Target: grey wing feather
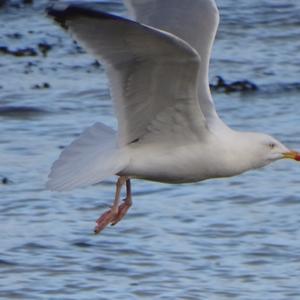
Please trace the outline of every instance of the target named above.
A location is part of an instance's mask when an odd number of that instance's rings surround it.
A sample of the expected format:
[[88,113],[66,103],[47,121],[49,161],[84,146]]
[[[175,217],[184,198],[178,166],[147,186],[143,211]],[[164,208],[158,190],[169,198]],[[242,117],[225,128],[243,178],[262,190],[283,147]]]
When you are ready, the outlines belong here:
[[212,48],[219,22],[219,13],[216,4],[214,0],[123,0],[132,18],[141,23],[172,33],[188,43],[199,53],[201,60],[199,79],[199,100],[201,108],[208,122],[218,119],[213,100],[210,93],[208,78],[209,66],[209,62]]
[[[200,136],[206,128],[205,119],[200,108],[197,98],[197,88],[200,62],[200,58],[196,51],[181,39],[171,34],[123,18],[75,5],[71,5],[64,9],[52,9],[49,13],[66,28],[74,34],[76,39],[95,55],[105,65],[111,84],[111,89],[118,121],[119,131],[119,137],[121,144],[127,144],[148,134],[156,127],[154,122],[159,122],[162,127],[160,133],[169,134],[181,134],[186,130]],[[174,123],[180,118],[182,126],[177,126],[180,130],[174,133]],[[171,111],[174,107],[175,114],[173,119],[167,112]],[[187,138],[194,134],[186,134]],[[180,110],[175,108],[180,106]]]

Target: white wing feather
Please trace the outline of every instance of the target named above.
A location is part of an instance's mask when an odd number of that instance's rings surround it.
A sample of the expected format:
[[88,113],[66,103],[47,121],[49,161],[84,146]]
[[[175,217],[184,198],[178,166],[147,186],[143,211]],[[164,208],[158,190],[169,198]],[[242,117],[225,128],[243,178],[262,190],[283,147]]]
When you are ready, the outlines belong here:
[[185,41],[198,51],[201,58],[200,72],[199,77],[199,98],[201,109],[205,116],[208,122],[213,122],[219,120],[215,108],[210,92],[208,78],[209,62],[212,48],[219,22],[219,13],[214,0],[124,0],[126,6],[131,16],[139,22],[171,33]]
[[[190,137],[194,134],[200,137],[206,128],[206,122],[197,99],[197,88],[200,62],[200,58],[196,51],[181,39],[173,35],[129,20],[79,6],[72,5],[57,16],[74,35],[76,39],[95,55],[105,66],[108,73],[111,85],[111,90],[118,120],[120,144],[125,145],[143,137],[148,134],[157,118],[166,115],[165,111],[169,111],[171,107],[175,107],[181,104],[180,114],[183,120],[180,135],[182,131],[191,132]],[[166,126],[161,129],[161,141],[166,137],[172,128],[172,118],[166,118],[171,122],[162,122]],[[190,134],[186,134],[187,139]]]

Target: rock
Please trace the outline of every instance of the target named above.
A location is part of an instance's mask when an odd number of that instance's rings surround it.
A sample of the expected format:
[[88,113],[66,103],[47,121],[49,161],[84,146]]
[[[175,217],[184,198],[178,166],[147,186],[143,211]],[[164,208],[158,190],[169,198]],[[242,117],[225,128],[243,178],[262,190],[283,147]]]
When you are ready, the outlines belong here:
[[3,117],[17,119],[26,119],[34,117],[47,113],[47,111],[40,108],[35,107],[23,106],[0,106],[0,116]]
[[49,83],[46,82],[41,84],[35,84],[33,87],[32,85],[32,89],[47,89],[51,87]]
[[7,47],[5,46],[1,46],[0,49],[0,54],[12,55],[17,57],[32,56],[36,56],[38,55],[35,49],[29,47],[27,48],[15,50],[11,50]]
[[92,66],[97,68],[101,66],[101,65],[96,59],[92,64]]
[[242,92],[257,91],[259,87],[255,84],[249,81],[250,80],[235,81],[231,83],[227,83],[221,76],[217,76],[216,78],[216,82],[209,85],[212,90],[219,91],[227,93],[238,92]]
[[4,178],[1,178],[0,183],[4,185],[6,185],[13,182],[6,177],[2,177]]
[[38,47],[40,51],[43,55],[45,57],[47,56],[48,52],[52,49],[52,45],[48,44],[44,42],[43,43],[39,43],[38,46]]
[[17,33],[10,34],[6,34],[7,37],[13,39],[21,39],[22,38],[22,34],[15,32]]
[[0,7],[1,7],[7,4],[7,0],[0,0]]

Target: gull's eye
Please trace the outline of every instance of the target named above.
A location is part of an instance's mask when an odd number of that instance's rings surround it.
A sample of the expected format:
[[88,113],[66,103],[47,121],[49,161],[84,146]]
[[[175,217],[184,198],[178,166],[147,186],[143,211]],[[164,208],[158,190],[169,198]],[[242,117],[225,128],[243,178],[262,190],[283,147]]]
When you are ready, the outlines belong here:
[[269,145],[270,149],[274,149],[276,146],[276,144],[274,143],[270,143]]

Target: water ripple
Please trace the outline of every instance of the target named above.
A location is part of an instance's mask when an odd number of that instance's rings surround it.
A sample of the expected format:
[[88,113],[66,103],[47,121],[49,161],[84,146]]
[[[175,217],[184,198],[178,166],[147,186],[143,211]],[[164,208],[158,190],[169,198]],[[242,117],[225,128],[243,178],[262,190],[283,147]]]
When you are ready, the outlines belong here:
[[[42,12],[48,1],[42,0],[25,5],[20,2],[16,7],[9,2],[1,8],[0,46],[12,50],[31,48],[37,53],[34,57],[16,57],[12,55],[0,55],[0,102],[1,136],[0,140],[1,238],[0,265],[0,299],[62,299],[66,300],[149,299],[219,300],[228,299],[251,300],[255,299],[298,300],[300,271],[299,214],[299,165],[288,162],[282,162],[260,171],[254,171],[235,178],[178,186],[161,185],[137,180],[133,182],[134,204],[124,220],[96,237],[93,233],[94,220],[111,205],[114,193],[115,177],[89,188],[63,193],[49,193],[44,186],[51,163],[56,159],[61,149],[89,125],[98,120],[116,128],[105,74],[102,67],[48,20]],[[213,93],[218,110],[227,123],[236,128],[249,131],[258,130],[275,135],[295,150],[300,144],[299,117],[299,64],[295,55],[299,49],[299,3],[295,1],[281,3],[274,1],[218,0],[221,14],[221,26],[214,49],[210,73],[212,82],[220,74],[227,83],[249,80],[259,88],[250,92]],[[125,15],[121,1],[101,1],[100,8]]]

